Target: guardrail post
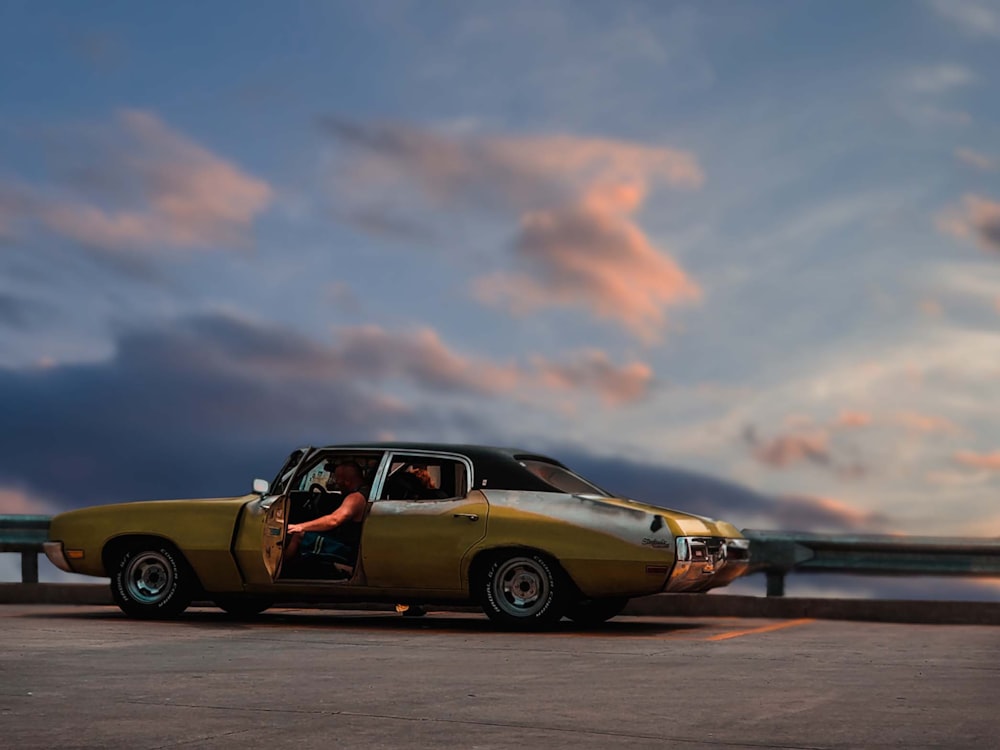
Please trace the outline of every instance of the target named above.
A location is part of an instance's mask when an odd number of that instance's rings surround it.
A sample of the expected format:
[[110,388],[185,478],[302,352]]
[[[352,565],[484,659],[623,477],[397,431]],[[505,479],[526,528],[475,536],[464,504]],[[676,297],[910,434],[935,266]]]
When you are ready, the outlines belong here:
[[785,571],[779,570],[766,570],[766,597],[784,597],[784,585]]
[[21,557],[21,574],[23,583],[38,583],[38,552],[22,552]]

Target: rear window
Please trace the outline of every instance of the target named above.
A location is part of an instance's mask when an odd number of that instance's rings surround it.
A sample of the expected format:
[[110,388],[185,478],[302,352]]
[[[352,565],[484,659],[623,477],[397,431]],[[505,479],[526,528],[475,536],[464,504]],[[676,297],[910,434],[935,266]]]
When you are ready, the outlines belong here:
[[610,495],[606,491],[579,476],[562,466],[540,460],[523,458],[519,459],[519,463],[544,482],[559,491],[571,494],[585,494],[605,496]]

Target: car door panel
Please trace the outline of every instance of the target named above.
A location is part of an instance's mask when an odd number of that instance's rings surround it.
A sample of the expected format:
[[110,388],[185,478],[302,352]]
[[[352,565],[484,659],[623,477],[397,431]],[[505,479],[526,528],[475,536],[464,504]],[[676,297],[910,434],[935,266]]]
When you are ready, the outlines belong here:
[[380,500],[373,503],[362,533],[361,553],[368,585],[372,587],[398,589],[459,590],[463,588],[461,577],[462,560],[469,549],[482,539],[486,532],[488,505],[484,495],[475,490],[466,497],[437,500]]

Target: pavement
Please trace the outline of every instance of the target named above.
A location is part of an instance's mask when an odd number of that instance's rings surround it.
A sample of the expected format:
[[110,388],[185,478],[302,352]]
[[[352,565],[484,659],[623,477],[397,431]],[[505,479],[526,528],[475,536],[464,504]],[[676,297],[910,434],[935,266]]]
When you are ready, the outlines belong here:
[[0,605],[0,746],[15,748],[312,748],[667,748],[996,748],[1000,727],[994,692],[1000,681],[1000,628],[987,625],[928,625],[783,618],[625,616],[590,631],[565,623],[553,632],[529,634],[496,632],[482,614],[434,611],[422,618],[402,617],[394,612],[276,608],[253,620],[236,621],[211,608],[194,608],[174,622],[130,621],[112,606]]
[[[946,624],[984,624],[1000,625],[1000,602],[854,599],[750,596],[725,593],[696,594],[671,593],[636,598],[631,600],[624,611],[626,615],[693,617],[810,618]],[[0,604],[113,604],[109,583],[82,583],[0,583]],[[370,604],[362,605],[324,604],[327,608],[341,609],[354,607],[369,610],[394,610],[393,604]],[[479,611],[479,607],[455,605],[439,608],[456,612]]]

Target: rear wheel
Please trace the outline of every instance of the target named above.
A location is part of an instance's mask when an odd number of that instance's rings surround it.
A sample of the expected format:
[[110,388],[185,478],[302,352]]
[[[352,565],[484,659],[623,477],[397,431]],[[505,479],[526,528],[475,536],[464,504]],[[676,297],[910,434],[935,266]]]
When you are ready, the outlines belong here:
[[486,614],[491,620],[508,628],[526,630],[545,628],[559,621],[564,613],[570,586],[565,576],[555,564],[539,553],[522,552],[496,556],[490,561],[477,585],[480,602]]
[[621,613],[628,602],[628,598],[620,597],[606,598],[583,600],[577,601],[568,608],[566,616],[575,623],[585,626],[595,626],[603,623]]
[[144,619],[165,619],[176,617],[190,604],[195,583],[195,577],[181,555],[172,545],[150,541],[126,548],[119,556],[112,576],[111,587],[113,597],[117,605],[129,616]]
[[231,616],[241,618],[255,616],[274,605],[274,601],[266,597],[233,595],[229,596],[223,596],[219,595],[212,601],[221,609]]

